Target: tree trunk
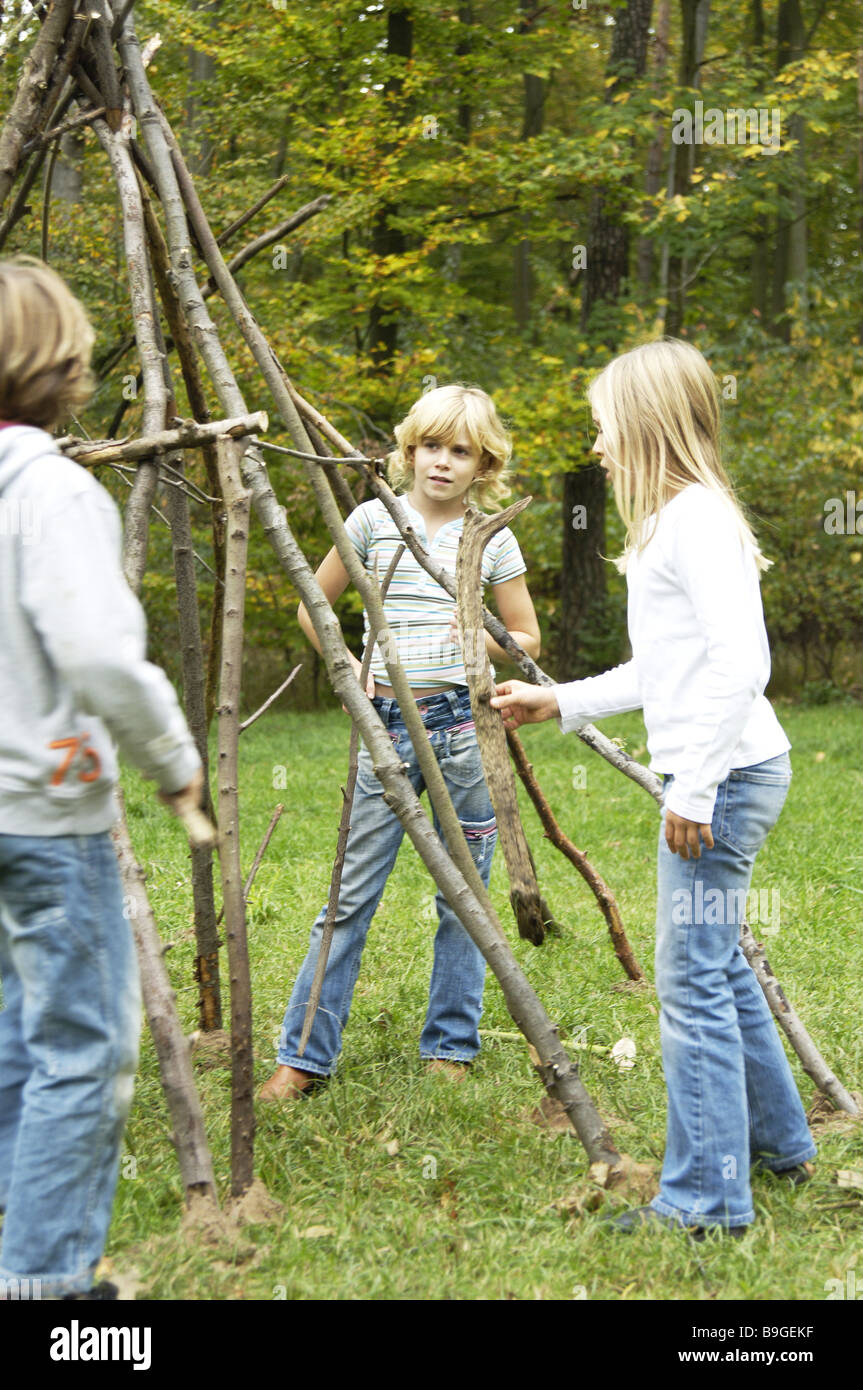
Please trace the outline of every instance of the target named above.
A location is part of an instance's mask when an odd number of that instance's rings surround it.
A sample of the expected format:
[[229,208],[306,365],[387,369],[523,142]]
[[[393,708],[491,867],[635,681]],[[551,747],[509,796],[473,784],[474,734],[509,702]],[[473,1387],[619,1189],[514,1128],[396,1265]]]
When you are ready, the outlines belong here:
[[[678,77],[680,86],[687,89],[698,88],[700,84],[700,69],[705,45],[711,0],[681,0],[682,22],[682,46]],[[671,336],[679,336],[682,330],[685,316],[686,262],[684,257],[670,252],[666,245],[664,252],[664,296],[668,301],[664,330]],[[669,197],[686,197],[691,187],[691,176],[698,158],[695,144],[672,144],[670,148],[669,181]]]
[[[513,298],[515,319],[520,332],[526,332],[530,323],[533,281],[530,259],[533,245],[528,237],[517,242],[514,255]],[[526,71],[522,74],[524,99],[521,138],[522,144],[542,133],[544,122],[545,84],[542,78]],[[520,8],[523,14],[519,27],[519,33],[528,34],[534,27],[537,16],[534,0],[520,0]],[[521,214],[522,224],[528,224],[530,220],[529,214]]]
[[[660,0],[655,39],[655,59],[653,68],[652,85],[656,99],[662,99],[665,91],[665,81],[668,64],[671,0]],[[663,156],[666,145],[666,122],[661,112],[657,111],[654,120],[655,134],[648,151],[645,180],[645,191],[649,199],[653,199],[659,192],[662,185]],[[651,295],[655,265],[655,251],[653,239],[649,237],[641,237],[638,243],[637,260],[639,288],[646,299]],[[648,215],[652,215],[652,205],[648,209]]]
[[[592,462],[564,475],[564,514],[561,579],[561,610],[559,668],[570,679],[586,670],[588,656],[582,645],[587,624],[603,626],[606,601],[605,565],[596,559],[599,551],[604,552],[605,504],[605,474]],[[581,312],[582,331],[591,333],[613,351],[620,331],[614,315],[628,274],[629,233],[620,216],[619,197],[599,188],[591,199],[587,252]],[[616,21],[607,68],[608,76],[616,80],[606,88],[605,101],[610,102],[617,91],[644,76],[652,0],[630,0],[614,12]]]
[[[185,106],[185,122],[187,158],[191,168],[198,176],[208,176],[212,165],[213,151],[212,140],[204,125],[209,104],[207,100],[207,85],[215,74],[215,62],[211,55],[188,46],[186,51],[189,91]],[[210,13],[212,26],[216,24],[221,0],[187,0],[192,10]]]
[[[858,77],[857,100],[858,117],[860,122],[860,133],[858,137],[858,221],[859,255],[863,259],[863,12],[861,14],[859,44],[857,59]],[[863,316],[860,317],[859,335],[863,340]]]
[[[750,262],[750,304],[763,324],[768,320],[770,280],[768,253],[769,223],[765,214],[753,216],[752,247]],[[755,63],[763,65],[766,32],[762,0],[751,0],[750,23],[751,47],[750,68]]]
[[[368,334],[368,349],[375,368],[380,373],[389,372],[396,353],[398,340],[398,323],[392,306],[387,303],[386,293],[382,292],[373,300],[369,311]],[[372,239],[372,250],[375,256],[382,258],[403,254],[406,249],[406,240],[403,232],[392,224],[398,208],[395,204],[386,203],[378,211],[374,220]],[[403,8],[389,9],[387,16],[387,56],[409,60],[412,54],[413,24],[409,11]],[[390,77],[385,86],[385,100],[400,109],[400,99],[403,83],[401,76]]]
[[602,625],[607,599],[606,562],[602,557],[605,547],[606,477],[598,462],[593,462],[578,471],[565,474],[563,493],[563,541],[561,565],[561,620],[557,670],[562,681],[569,681],[591,674],[589,635]]
[[[791,203],[790,215],[781,215],[777,228],[776,249],[773,265],[772,313],[771,318],[773,332],[785,341],[790,341],[792,324],[784,317],[787,306],[787,287],[792,284],[804,288],[807,275],[807,226],[806,217],[805,126],[802,116],[795,112],[788,121],[785,138],[798,142],[792,157],[793,174],[791,186],[787,193]],[[777,71],[802,57],[806,48],[806,37],[799,0],[780,0],[777,18]]]

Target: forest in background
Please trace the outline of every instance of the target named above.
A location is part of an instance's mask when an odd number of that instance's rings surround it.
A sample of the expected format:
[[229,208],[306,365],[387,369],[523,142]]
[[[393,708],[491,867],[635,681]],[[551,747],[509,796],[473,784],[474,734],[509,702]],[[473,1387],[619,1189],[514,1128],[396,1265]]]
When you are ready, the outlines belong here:
[[[626,656],[624,582],[598,554],[615,555],[623,539],[612,501],[591,458],[587,382],[611,355],[664,332],[689,338],[710,358],[724,397],[724,458],[773,567],[762,579],[766,618],[774,653],[774,690],[816,700],[863,692],[863,511],[861,335],[863,304],[863,17],[855,0],[658,0],[594,3],[349,4],[342,0],[228,0],[198,4],[138,0],[137,33],[151,47],[150,78],[193,166],[204,207],[221,232],[281,180],[280,190],[230,242],[231,255],[313,203],[306,220],[258,248],[236,274],[246,298],[298,389],[369,455],[388,451],[392,426],[429,385],[465,380],[491,391],[514,436],[514,494],[535,498],[516,525],[545,637],[544,667],[562,679],[596,671]],[[140,428],[139,381],[117,193],[96,137],[85,127],[66,134],[43,162],[24,216],[0,232],[2,254],[43,254],[83,298],[97,330],[95,397],[71,431],[102,438]],[[327,679],[298,630],[294,592],[253,527],[248,596],[246,697],[268,694],[280,669],[303,660],[298,698],[327,700]],[[177,675],[176,603],[168,528],[155,524],[144,591],[153,658]],[[318,561],[330,544],[299,464],[270,454],[273,484],[308,555]],[[674,143],[682,112],[725,112],[769,112],[774,144],[725,138],[722,143]],[[27,3],[5,3],[0,14],[0,97],[7,108],[38,23]],[[210,307],[251,409],[266,408],[263,382],[216,295]],[[192,509],[204,604],[214,583],[210,508]],[[339,611],[356,651],[362,629],[358,599],[348,594]],[[123,505],[124,481],[102,468],[99,477]],[[189,475],[206,488],[204,472],[190,451]]]

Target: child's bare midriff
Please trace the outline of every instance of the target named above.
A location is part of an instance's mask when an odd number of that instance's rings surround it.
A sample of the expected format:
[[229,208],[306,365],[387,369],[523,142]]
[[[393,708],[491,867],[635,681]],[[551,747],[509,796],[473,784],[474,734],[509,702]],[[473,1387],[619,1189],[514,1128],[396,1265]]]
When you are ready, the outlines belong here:
[[[434,696],[456,688],[452,683],[433,687],[412,688],[412,693],[415,698]],[[395,693],[393,687],[375,682],[375,696],[382,698],[393,698]]]

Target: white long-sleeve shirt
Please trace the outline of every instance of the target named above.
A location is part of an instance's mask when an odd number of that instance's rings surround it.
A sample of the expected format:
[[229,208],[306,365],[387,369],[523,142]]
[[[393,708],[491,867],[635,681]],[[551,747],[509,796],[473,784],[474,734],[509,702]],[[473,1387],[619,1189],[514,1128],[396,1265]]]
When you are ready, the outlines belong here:
[[745,544],[730,504],[702,484],[692,484],[661,508],[653,537],[642,551],[632,553],[627,569],[629,633],[633,659],[601,675],[555,687],[564,733],[612,714],[643,708],[652,770],[675,775],[665,805],[679,816],[704,824],[711,823],[717,788],[732,769],[750,766],[786,752],[791,746],[764,692],[770,673],[770,658],[754,552]]

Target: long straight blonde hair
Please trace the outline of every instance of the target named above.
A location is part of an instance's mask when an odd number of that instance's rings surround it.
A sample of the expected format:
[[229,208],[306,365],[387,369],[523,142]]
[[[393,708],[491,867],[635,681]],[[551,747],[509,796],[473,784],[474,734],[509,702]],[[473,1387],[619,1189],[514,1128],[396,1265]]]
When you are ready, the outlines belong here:
[[610,465],[616,503],[626,529],[624,552],[614,562],[623,573],[633,552],[640,552],[651,540],[660,509],[677,493],[698,482],[723,498],[735,515],[742,542],[752,548],[758,569],[764,571],[772,562],[764,558],[720,458],[720,399],[715,377],[704,356],[694,346],[676,338],[665,338],[639,346],[615,358],[595,377],[587,396],[602,435],[606,460]]

